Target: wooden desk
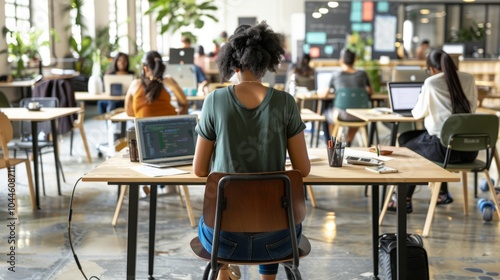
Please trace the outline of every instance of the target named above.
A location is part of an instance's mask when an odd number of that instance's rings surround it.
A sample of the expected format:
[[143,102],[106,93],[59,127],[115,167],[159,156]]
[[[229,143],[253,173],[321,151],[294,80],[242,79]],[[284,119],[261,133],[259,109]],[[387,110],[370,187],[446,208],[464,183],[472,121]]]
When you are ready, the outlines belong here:
[[33,154],[36,200],[37,209],[40,209],[39,196],[39,187],[38,146],[38,122],[50,121],[51,125],[53,146],[54,148],[54,155],[56,167],[56,175],[59,194],[61,194],[60,181],[59,175],[58,154],[57,128],[56,125],[55,120],[62,117],[78,113],[80,112],[81,108],[78,107],[74,108],[43,108],[39,111],[29,111],[25,108],[1,108],[0,110],[12,121],[31,121],[32,146]]
[[[406,195],[406,184],[426,184],[430,182],[458,182],[460,179],[458,175],[447,171],[406,148],[394,148],[393,161],[389,161],[386,165],[397,167],[400,173],[378,174],[365,170],[363,166],[345,166],[341,168],[332,169],[328,164],[326,158],[326,151],[322,149],[310,149],[309,153],[320,157],[321,160],[312,162],[311,174],[303,179],[305,184],[312,185],[362,185],[370,184],[391,185],[398,184],[398,205],[405,205]],[[82,182],[106,182],[111,185],[123,184],[130,185],[129,194],[127,257],[127,279],[135,279],[136,267],[138,213],[139,185],[156,185],[160,184],[181,185],[204,185],[207,177],[198,177],[193,174],[191,166],[183,166],[178,168],[189,172],[188,174],[160,177],[150,177],[135,171],[130,168],[141,164],[131,162],[120,153],[104,162],[86,174],[82,178]],[[379,185],[374,185],[372,199],[372,235],[373,265],[374,275],[378,275],[378,241],[379,229],[378,225],[379,203]],[[406,279],[406,239],[401,237],[398,241],[398,255],[399,279]],[[398,236],[406,236],[406,207],[399,207],[397,214],[398,219],[397,230]],[[154,231],[156,214],[156,209],[150,207],[150,230]],[[152,255],[151,241],[154,241],[154,233],[150,233],[150,268],[150,275],[152,275]],[[151,198],[152,204],[156,202],[156,196],[152,192],[157,188],[152,188]]]
[[399,123],[404,122],[416,122],[420,120],[412,117],[405,117],[397,114],[387,113],[383,113],[374,109],[347,109],[346,111],[350,114],[365,121],[370,122],[371,127],[369,134],[369,141],[368,146],[373,145],[374,130],[375,132],[377,122],[389,122],[393,124],[391,132],[390,146],[395,146]]
[[16,88],[20,89],[21,97],[24,98],[30,96],[31,96],[31,90],[34,86],[37,80],[33,79],[31,80],[26,80],[7,82],[0,82],[0,88]]

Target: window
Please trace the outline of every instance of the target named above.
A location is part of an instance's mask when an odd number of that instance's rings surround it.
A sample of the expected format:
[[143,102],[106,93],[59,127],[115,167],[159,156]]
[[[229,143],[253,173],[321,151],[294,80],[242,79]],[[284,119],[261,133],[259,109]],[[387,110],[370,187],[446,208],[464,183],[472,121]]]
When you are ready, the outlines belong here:
[[149,4],[147,0],[136,0],[136,41],[137,49],[140,50],[148,51],[151,49],[150,30],[150,17],[143,14],[149,9]]
[[[110,44],[117,44],[117,48],[122,52],[129,53],[129,44],[128,46],[129,38],[127,37],[128,29],[127,23],[128,21],[128,14],[127,5],[123,5],[123,1],[119,6],[119,0],[109,0],[109,38]],[[114,56],[115,52],[110,55]]]
[[5,14],[6,26],[9,30],[16,31],[25,32],[29,32],[31,25],[30,19],[31,17],[30,4],[30,0],[5,0]]

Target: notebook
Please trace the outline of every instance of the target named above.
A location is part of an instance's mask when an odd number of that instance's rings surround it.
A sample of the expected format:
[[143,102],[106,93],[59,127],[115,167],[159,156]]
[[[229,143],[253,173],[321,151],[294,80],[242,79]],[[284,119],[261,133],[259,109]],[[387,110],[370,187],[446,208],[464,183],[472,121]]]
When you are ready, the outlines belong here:
[[[124,95],[126,94],[131,83],[135,78],[133,74],[121,75],[114,75],[108,74],[103,76],[104,84],[104,89],[106,94],[109,94],[115,96]],[[120,90],[120,86],[118,85],[121,85],[121,93]]]
[[422,82],[388,82],[387,85],[388,90],[388,94],[392,112],[399,115],[411,117],[412,116],[411,111],[415,106],[418,100],[419,95],[423,84]]
[[168,63],[169,65],[176,64],[194,64],[194,48],[170,48],[169,51],[169,59]]
[[197,88],[196,74],[193,64],[177,64],[175,65],[167,65],[166,74],[174,79],[178,83],[181,88]]
[[185,165],[191,165],[194,157],[196,139],[197,135],[195,129],[197,122],[197,115],[177,115],[175,116],[169,116],[145,118],[139,118],[135,119],[136,135],[139,154],[139,159],[142,164],[161,168]]

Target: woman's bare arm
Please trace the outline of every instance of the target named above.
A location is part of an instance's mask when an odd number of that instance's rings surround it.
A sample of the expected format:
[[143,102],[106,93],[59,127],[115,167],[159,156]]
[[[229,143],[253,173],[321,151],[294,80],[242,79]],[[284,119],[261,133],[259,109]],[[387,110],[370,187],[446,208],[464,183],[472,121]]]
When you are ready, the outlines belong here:
[[177,100],[179,108],[179,114],[187,114],[188,112],[188,108],[189,104],[187,99],[182,89],[174,79],[170,77],[165,77],[163,82],[172,90]]
[[214,141],[207,140],[200,136],[198,136],[193,164],[193,170],[195,175],[201,177],[205,177],[209,175],[210,169],[210,163],[212,155],[214,148]]
[[293,169],[297,169],[301,172],[303,177],[306,177],[310,172],[310,163],[307,151],[306,142],[305,143],[304,131],[288,139],[287,143],[288,147],[288,154],[289,154]]
[[142,85],[140,80],[136,79],[138,80],[131,81],[133,82],[131,83],[126,94],[125,101],[125,110],[128,116],[134,116],[133,103],[133,98],[135,94]]

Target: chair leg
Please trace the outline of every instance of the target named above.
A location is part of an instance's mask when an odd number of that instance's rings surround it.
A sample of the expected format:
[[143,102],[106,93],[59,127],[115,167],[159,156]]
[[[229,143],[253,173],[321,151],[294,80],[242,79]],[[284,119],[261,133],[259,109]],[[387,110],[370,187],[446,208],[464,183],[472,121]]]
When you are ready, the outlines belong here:
[[310,198],[312,207],[315,208],[317,207],[316,201],[314,193],[312,186],[313,185],[307,185],[307,192]]
[[423,231],[423,236],[426,237],[429,235],[430,228],[435,210],[441,184],[440,182],[435,182],[437,183],[429,183],[429,187],[431,188],[431,193],[432,193],[429,207]]
[[[388,205],[391,200],[391,198],[396,186],[394,185],[390,185],[389,188],[388,192],[386,194],[384,201],[379,217],[379,226],[382,225],[383,221],[384,218],[387,211]],[[399,208],[399,205],[398,206]]]
[[116,225],[120,210],[123,203],[124,197],[128,188],[128,185],[124,185],[120,187],[122,188],[121,189],[118,201],[117,202],[114,215],[112,222],[112,226],[115,227]]
[[183,185],[182,188],[184,193],[184,197],[189,220],[192,227],[195,227],[196,225],[192,209],[190,198],[188,187],[187,185]]
[[[467,172],[463,171],[462,172],[462,181],[463,187],[464,205],[464,216],[468,216],[468,191],[467,176]],[[477,172],[476,175],[477,177]]]
[[184,208],[186,207],[184,203],[184,199],[181,191],[179,185],[176,185],[176,190],[178,194],[180,203],[180,205],[183,209]]
[[[497,172],[500,176],[500,158],[498,154],[498,149],[495,149],[494,156],[495,163],[497,168]],[[500,180],[497,180],[497,184],[498,186],[498,181],[500,181]]]
[[496,192],[493,184],[492,183],[488,170],[485,170],[484,172],[486,176],[490,192],[492,196],[492,198],[494,202],[496,211],[500,221],[500,205],[496,195]]
[[362,147],[367,147],[368,145],[368,135],[366,129],[366,127],[364,126],[360,127],[359,126],[359,130],[361,133],[362,134],[361,137],[363,144],[362,142]]
[[40,157],[40,168],[42,180],[42,183],[43,195],[46,196],[45,187],[44,175],[42,155],[41,151],[39,151]]
[[72,156],[73,140],[74,133],[72,129],[70,132],[70,156]]
[[92,159],[88,145],[86,135],[84,130],[83,123],[82,123],[79,128],[83,143],[84,147],[84,148],[86,152],[88,163],[92,163]]
[[28,179],[28,184],[29,188],[31,205],[33,210],[37,209],[36,208],[36,202],[34,189],[32,171],[31,173],[31,168],[29,160],[26,160],[25,162],[27,175]]

